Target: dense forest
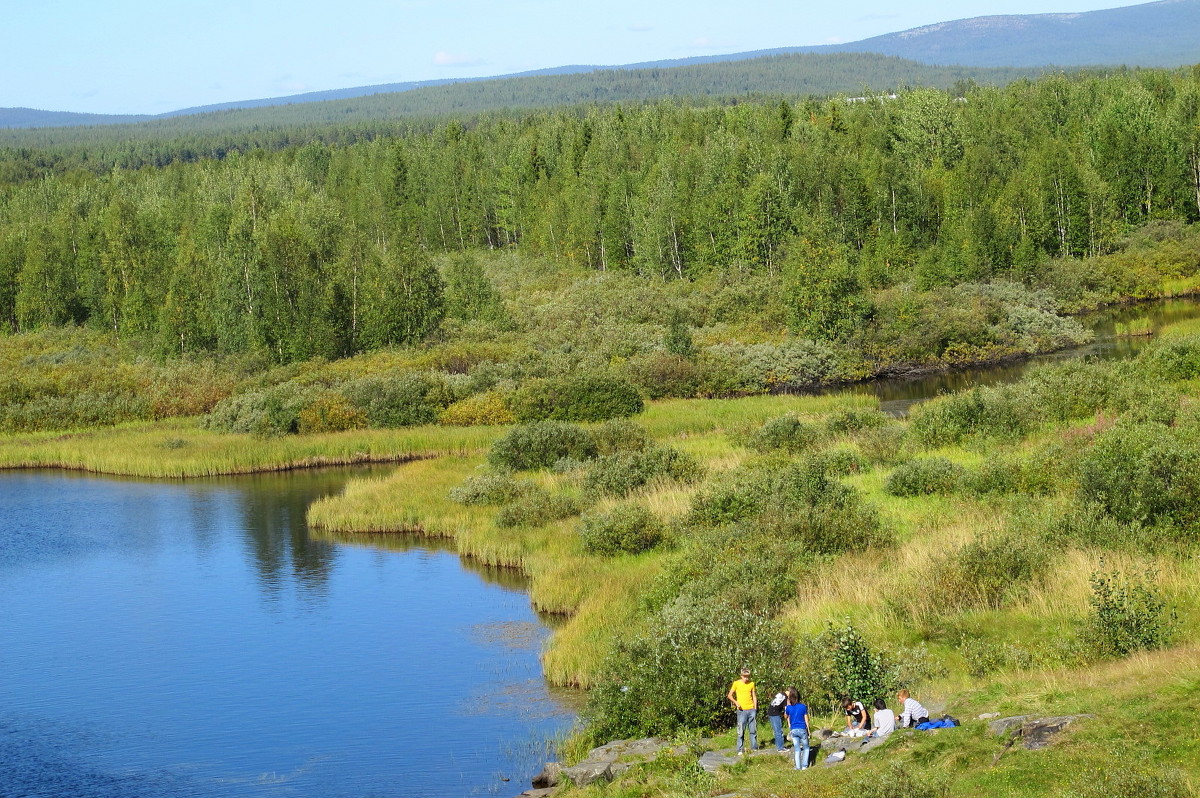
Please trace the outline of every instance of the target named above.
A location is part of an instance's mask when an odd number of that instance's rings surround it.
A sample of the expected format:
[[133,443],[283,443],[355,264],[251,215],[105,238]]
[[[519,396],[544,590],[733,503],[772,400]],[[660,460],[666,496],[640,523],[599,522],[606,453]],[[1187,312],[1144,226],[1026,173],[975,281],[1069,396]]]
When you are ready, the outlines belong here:
[[790,328],[799,336],[838,340],[881,311],[878,294],[902,286],[929,289],[998,280],[1051,286],[1066,303],[1096,276],[1044,266],[1048,260],[1107,254],[1132,230],[1160,220],[1193,222],[1200,213],[1200,84],[1193,75],[1148,72],[1102,79],[1057,77],[970,92],[966,99],[928,88],[888,99],[756,103],[694,107],[676,101],[486,118],[345,145],[320,143],[99,175],[79,169],[4,186],[0,206],[0,326],[11,333],[65,323],[106,328],[126,337],[154,338],[165,353],[265,351],[279,361],[343,356],[382,345],[414,342],[435,328],[443,312],[443,282],[430,258],[436,253],[508,249],[594,270],[631,273],[648,280],[693,280],[713,276],[725,283],[778,274],[791,292]]

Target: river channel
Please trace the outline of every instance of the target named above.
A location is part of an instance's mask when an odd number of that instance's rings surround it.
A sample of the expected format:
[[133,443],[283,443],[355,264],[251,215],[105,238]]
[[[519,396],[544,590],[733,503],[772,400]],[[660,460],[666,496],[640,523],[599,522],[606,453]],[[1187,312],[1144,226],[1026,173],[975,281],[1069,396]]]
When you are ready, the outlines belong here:
[[[54,471],[0,473],[0,798],[305,798],[516,795],[547,756],[547,742],[573,723],[573,696],[553,693],[541,677],[538,654],[549,631],[531,609],[522,579],[513,573],[474,567],[432,541],[392,539],[385,548],[315,539],[305,525],[305,510],[315,498],[337,492],[359,468],[172,482],[95,477]],[[1151,339],[1113,337],[1115,323],[1146,319],[1152,327],[1200,316],[1200,305],[1188,299],[1111,310],[1084,319],[1097,332],[1094,345],[1018,363],[903,379],[881,380],[836,390],[876,395],[885,411],[902,415],[913,403],[947,391],[1016,379],[1034,363],[1070,357],[1129,357]]]
[[351,471],[322,471],[181,482],[135,481],[52,472],[0,472],[0,797],[18,798],[169,798],[502,795],[517,794],[545,759],[546,740],[572,723],[572,707],[548,690],[537,659],[548,629],[531,610],[523,581],[511,572],[474,568],[430,541],[397,541],[386,549],[315,540],[305,526],[305,509],[315,498],[340,490]]

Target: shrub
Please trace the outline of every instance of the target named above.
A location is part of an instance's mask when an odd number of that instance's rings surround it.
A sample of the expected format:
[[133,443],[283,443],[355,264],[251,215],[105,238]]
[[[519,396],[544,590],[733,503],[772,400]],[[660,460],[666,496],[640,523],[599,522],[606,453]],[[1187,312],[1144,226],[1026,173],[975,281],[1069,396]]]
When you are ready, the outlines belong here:
[[1200,375],[1200,336],[1191,335],[1167,338],[1158,341],[1138,358],[1138,363],[1147,371],[1162,380],[1173,382],[1192,379]]
[[588,460],[596,457],[596,446],[591,434],[576,425],[553,421],[542,421],[515,427],[494,444],[488,456],[489,462],[498,469],[527,470],[549,467],[562,458]]
[[520,421],[550,420],[583,422],[600,421],[639,414],[644,410],[644,404],[635,387],[627,381],[610,376],[586,374],[567,378],[530,380],[511,394],[508,400],[509,408]]
[[1142,575],[1124,575],[1118,571],[1108,573],[1094,572],[1091,576],[1092,595],[1090,599],[1091,611],[1086,627],[1089,639],[1099,654],[1109,656],[1124,656],[1137,651],[1158,649],[1166,646],[1173,636],[1177,625],[1176,616],[1154,584],[1157,574],[1151,570]]
[[540,526],[544,524],[577,515],[580,511],[578,504],[573,498],[562,494],[549,492],[539,486],[530,485],[526,490],[509,503],[503,506],[496,516],[496,523],[498,527],[507,528],[519,526]]
[[877,409],[852,407],[839,409],[830,414],[825,421],[826,430],[831,434],[836,435],[850,434],[868,430],[878,429],[887,425],[890,420],[888,415]]
[[365,427],[367,423],[366,413],[351,404],[342,393],[334,391],[321,392],[308,406],[302,409],[298,416],[298,433],[307,434],[343,431]]
[[945,798],[949,793],[948,785],[940,780],[936,775],[917,772],[910,766],[894,763],[883,773],[874,773],[861,775],[846,784],[841,793],[844,798]]
[[759,452],[783,451],[791,453],[797,453],[809,448],[821,438],[821,430],[816,425],[804,422],[792,415],[786,415],[768,421],[761,427],[745,437],[744,442],[747,447]]
[[584,549],[591,553],[609,556],[620,554],[637,554],[654,548],[664,539],[665,525],[653,512],[643,506],[635,504],[624,504],[602,512],[595,512],[584,515],[580,526],[580,534]]
[[439,424],[449,426],[501,425],[514,423],[517,419],[508,408],[505,402],[504,394],[498,391],[487,391],[467,397],[449,405],[439,413],[437,420]]
[[650,439],[644,428],[625,419],[614,419],[604,422],[592,430],[592,436],[596,445],[597,453],[601,455],[611,455],[621,453],[643,451],[650,443]]
[[1015,670],[1028,670],[1039,666],[1039,662],[1032,652],[1024,648],[1007,643],[997,643],[974,639],[964,639],[959,648],[969,674],[977,678],[983,678],[996,673]]
[[890,495],[904,497],[935,494],[945,494],[955,492],[965,472],[962,467],[945,458],[934,457],[913,460],[899,466],[888,476],[885,489]]
[[839,626],[830,621],[822,633],[810,639],[804,649],[802,668],[813,703],[820,702],[831,707],[847,695],[867,704],[876,698],[885,698],[898,687],[894,665],[864,639],[848,618]]
[[901,424],[890,423],[883,426],[865,431],[856,437],[858,446],[863,456],[868,462],[885,465],[895,462],[904,455],[905,447],[905,426]]
[[704,474],[703,466],[692,456],[670,447],[653,447],[637,452],[604,456],[596,460],[584,479],[584,490],[589,493],[602,495],[623,496],[656,480],[671,481],[688,484],[698,481]]
[[930,598],[940,606],[951,608],[973,607],[998,608],[1014,597],[1028,591],[1034,581],[1044,573],[1050,562],[1050,554],[1040,541],[1027,536],[1004,534],[999,536],[978,538],[934,563],[933,571],[928,580]]
[[786,667],[791,659],[791,643],[769,614],[736,609],[717,601],[695,601],[685,598],[670,603],[653,617],[644,633],[620,640],[606,662],[599,682],[589,693],[584,715],[599,739],[633,738],[654,735],[670,735],[687,730],[713,730],[729,726],[733,719],[725,696],[740,666],[749,666],[754,679],[764,684],[785,684]]
[[451,489],[448,495],[451,500],[464,505],[502,505],[513,501],[528,491],[530,485],[528,481],[515,479],[511,475],[502,473],[491,473],[482,475],[468,477],[461,485]]
[[1082,456],[1079,466],[1080,495],[1083,500],[1096,503],[1120,522],[1145,524],[1170,523],[1189,530],[1200,516],[1200,449],[1193,441],[1157,424],[1120,424],[1097,437],[1092,449]]
[[625,372],[631,382],[650,399],[673,397],[690,398],[696,395],[701,383],[700,371],[694,362],[686,357],[659,351],[633,357],[625,366]]
[[365,377],[342,385],[342,391],[352,403],[365,413],[370,426],[380,428],[393,428],[434,423],[440,411],[453,401],[454,397],[443,379],[427,373],[409,372],[394,376]]
[[252,391],[232,396],[218,403],[204,421],[206,428],[233,433],[248,433],[263,436],[291,434],[299,432],[301,412],[317,399],[320,393],[319,389],[290,382],[286,382],[268,389]]
[[912,409],[910,429],[917,441],[928,447],[936,447],[958,443],[967,437],[976,436],[1003,438],[1020,437],[1033,428],[1032,408],[1018,397],[1014,389],[1008,387],[994,388],[988,387],[949,395],[918,404]]

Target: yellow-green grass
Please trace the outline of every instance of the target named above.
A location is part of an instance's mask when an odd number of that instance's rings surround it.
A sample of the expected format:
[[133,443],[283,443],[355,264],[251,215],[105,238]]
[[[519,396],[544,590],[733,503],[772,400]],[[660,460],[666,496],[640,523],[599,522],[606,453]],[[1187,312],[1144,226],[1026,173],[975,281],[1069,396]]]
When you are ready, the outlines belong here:
[[65,433],[35,433],[0,436],[0,468],[60,468],[139,477],[176,478],[266,472],[319,466],[401,461],[409,459],[486,451],[503,430],[497,428],[424,426],[392,430],[364,430],[299,436],[261,437],[215,432],[202,428],[197,419],[177,419],[165,421],[137,423]]

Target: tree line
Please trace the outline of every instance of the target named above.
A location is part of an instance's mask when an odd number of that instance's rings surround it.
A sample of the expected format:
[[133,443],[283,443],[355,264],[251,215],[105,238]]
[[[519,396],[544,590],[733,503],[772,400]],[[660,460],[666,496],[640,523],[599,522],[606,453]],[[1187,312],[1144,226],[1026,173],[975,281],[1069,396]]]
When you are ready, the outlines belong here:
[[[795,293],[793,331],[807,337],[835,339],[853,329],[870,293],[905,283],[925,289],[998,279],[1036,283],[1048,260],[1104,255],[1132,229],[1157,220],[1192,222],[1200,217],[1200,79],[1191,72],[1143,71],[1103,77],[1058,75],[965,93],[918,88],[895,97],[694,105],[675,100],[497,115],[411,127],[401,133],[232,152],[137,169],[49,170],[38,179],[16,179],[0,187],[0,327],[11,333],[62,324],[88,325],[155,341],[164,353],[263,351],[279,361],[342,356],[381,346],[417,341],[436,328],[446,310],[444,275],[433,265],[437,253],[504,248],[600,271],[617,270],[659,280],[783,275]],[[450,275],[458,281],[482,279],[473,273]]]

